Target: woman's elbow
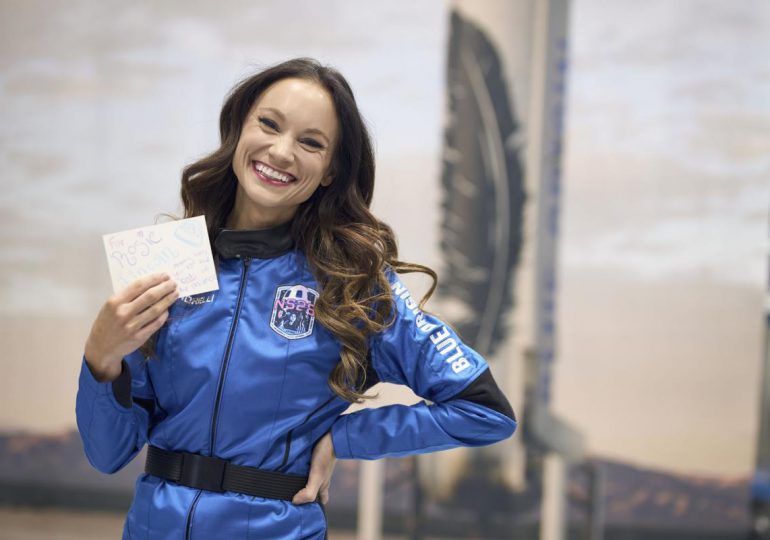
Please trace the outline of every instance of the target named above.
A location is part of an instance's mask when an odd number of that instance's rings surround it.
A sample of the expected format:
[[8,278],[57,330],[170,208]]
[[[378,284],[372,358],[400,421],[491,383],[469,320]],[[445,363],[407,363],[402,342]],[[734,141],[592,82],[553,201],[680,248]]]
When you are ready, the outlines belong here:
[[497,443],[505,440],[511,437],[515,433],[518,423],[513,415],[509,416],[498,411],[488,410],[487,416],[484,420],[484,424],[487,429],[484,434],[482,445],[487,445]]
[[89,462],[94,469],[104,474],[114,474],[123,468],[127,463],[119,457],[98,452],[97,450],[86,450],[85,454]]
[[482,444],[490,444],[510,438],[514,433],[517,427],[517,421],[516,416],[508,400],[496,383],[490,371],[486,370],[464,390],[455,396],[454,399],[461,400],[466,404],[468,418],[475,418],[484,435]]
[[445,411],[446,417],[442,422],[447,433],[463,446],[487,446],[505,440],[512,436],[516,429],[517,423],[513,416],[509,416],[484,405],[464,400],[457,400]]
[[505,417],[500,423],[498,428],[495,433],[497,438],[495,442],[499,442],[506,439],[510,438],[515,433],[518,424],[514,417]]

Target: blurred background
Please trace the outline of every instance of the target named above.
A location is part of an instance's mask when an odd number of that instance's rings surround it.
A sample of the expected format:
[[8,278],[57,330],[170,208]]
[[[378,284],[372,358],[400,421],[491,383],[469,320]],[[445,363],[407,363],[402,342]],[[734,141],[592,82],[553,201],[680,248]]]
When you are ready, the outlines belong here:
[[[338,68],[349,79],[375,140],[378,172],[373,211],[397,233],[402,257],[438,270],[442,287],[427,308],[444,315],[489,362],[521,420],[515,437],[495,447],[368,463],[338,461],[328,511],[332,538],[570,538],[575,539],[752,538],[766,538],[770,527],[770,443],[765,351],[770,180],[770,4],[764,0],[632,0],[326,1],[152,2],[0,0],[0,341],[4,352],[0,393],[0,538],[118,538],[144,454],[115,475],[101,475],[87,464],[75,426],[74,405],[82,349],[96,313],[112,291],[100,235],[154,223],[160,212],[180,213],[180,169],[218,146],[217,118],[225,95],[238,79],[293,56],[311,56]],[[384,387],[381,402],[418,400],[404,389]],[[407,280],[414,295],[421,296],[428,283]]]

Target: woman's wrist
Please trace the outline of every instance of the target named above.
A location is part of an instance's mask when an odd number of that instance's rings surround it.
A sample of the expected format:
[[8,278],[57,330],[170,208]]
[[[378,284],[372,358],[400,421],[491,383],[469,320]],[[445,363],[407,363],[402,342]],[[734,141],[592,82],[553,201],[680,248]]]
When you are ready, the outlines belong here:
[[99,382],[113,382],[122,372],[122,359],[110,359],[98,354],[89,344],[85,345],[84,358],[87,365],[95,379]]

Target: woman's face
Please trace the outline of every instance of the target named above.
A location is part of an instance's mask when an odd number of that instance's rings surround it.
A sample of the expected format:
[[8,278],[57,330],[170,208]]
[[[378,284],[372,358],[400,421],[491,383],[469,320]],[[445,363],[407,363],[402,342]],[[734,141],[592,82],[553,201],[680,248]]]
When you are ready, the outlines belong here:
[[288,78],[273,83],[258,97],[245,119],[233,157],[232,167],[238,181],[235,203],[228,222],[229,228],[263,228],[283,223],[291,219],[300,204],[309,198],[319,185],[328,186],[332,180],[328,173],[338,134],[338,122],[332,98],[326,89],[316,83],[304,79]]

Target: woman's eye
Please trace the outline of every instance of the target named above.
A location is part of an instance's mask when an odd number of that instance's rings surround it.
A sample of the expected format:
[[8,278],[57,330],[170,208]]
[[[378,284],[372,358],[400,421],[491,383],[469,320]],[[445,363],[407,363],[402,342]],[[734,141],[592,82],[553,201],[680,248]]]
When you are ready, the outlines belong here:
[[307,139],[307,138],[299,141],[306,145],[319,149],[323,148],[323,145],[314,139]]
[[265,117],[259,117],[258,119],[260,123],[261,123],[274,130],[277,130],[278,127],[276,123],[270,119]]

